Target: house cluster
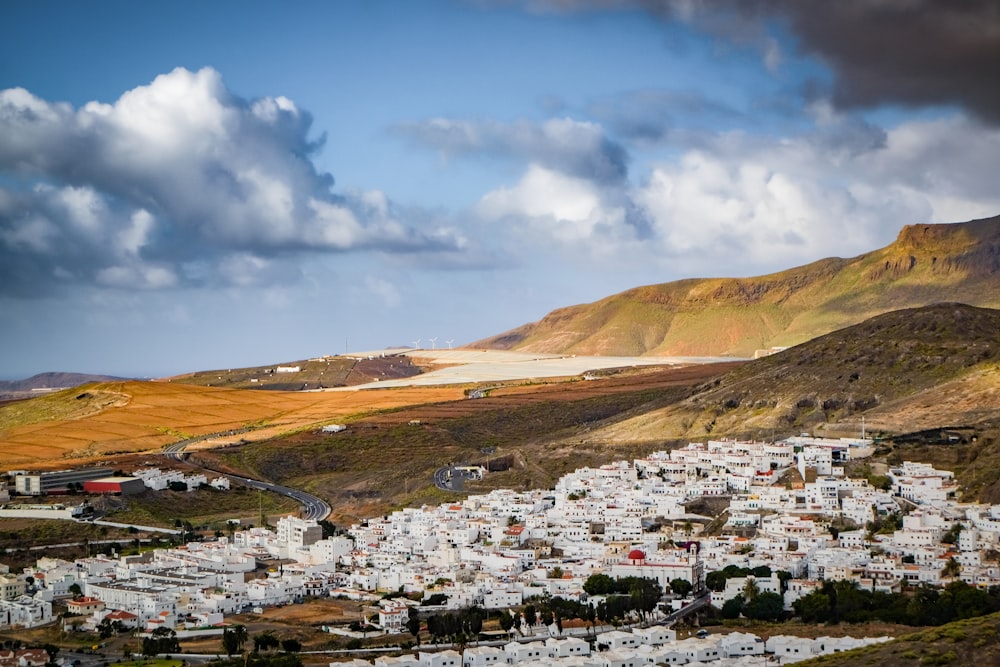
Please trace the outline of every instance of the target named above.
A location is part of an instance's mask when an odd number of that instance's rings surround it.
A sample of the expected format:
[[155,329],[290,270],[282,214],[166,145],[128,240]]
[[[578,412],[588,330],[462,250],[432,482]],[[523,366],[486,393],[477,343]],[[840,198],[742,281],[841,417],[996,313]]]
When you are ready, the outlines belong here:
[[146,488],[154,490],[164,490],[170,487],[171,482],[179,482],[185,484],[188,490],[197,490],[203,483],[219,490],[230,490],[230,480],[223,475],[210,480],[203,474],[199,473],[186,474],[177,470],[162,470],[158,468],[144,468],[133,471],[132,476],[141,480]]
[[[788,572],[792,578],[783,585],[776,575],[755,578],[758,590],[783,593],[786,608],[828,579],[847,579],[870,589],[895,590],[903,581],[941,584],[954,576],[978,586],[1000,585],[1000,565],[986,556],[1000,545],[1000,507],[957,504],[952,474],[910,461],[888,471],[888,492],[844,475],[842,463],[871,451],[868,441],[802,439],[798,442],[762,443],[719,440],[569,473],[549,491],[498,490],[442,505],[403,509],[350,526],[343,534],[325,538],[317,522],[289,516],[278,520],[276,529],[250,528],[216,540],[113,559],[101,556],[68,562],[44,557],[20,577],[32,576],[41,605],[51,605],[52,597],[69,597],[74,583],[95,606],[80,609],[90,618],[66,623],[91,628],[112,614],[124,624],[147,630],[159,627],[186,629],[213,626],[228,614],[325,595],[377,600],[380,592],[397,591],[434,598],[446,608],[509,609],[544,594],[585,601],[584,583],[594,573],[655,578],[665,590],[677,578],[700,588],[707,573],[730,566]],[[688,513],[689,502],[704,495],[729,497],[728,523],[756,529],[715,536],[699,534],[706,517]],[[397,599],[380,601],[379,624],[388,631],[403,627],[406,609]],[[790,467],[816,470],[815,480],[796,487],[775,481]],[[712,599],[719,605],[742,592],[746,580],[733,578]],[[867,527],[901,513],[899,529],[880,533]],[[267,572],[254,571],[259,561],[277,559],[284,564]],[[855,530],[831,531],[832,521],[860,526]]]
[[501,646],[485,646],[467,647],[461,652],[450,650],[435,652],[420,651],[409,655],[376,658],[373,662],[360,659],[348,662],[331,663],[331,667],[361,666],[390,667],[487,667],[493,665],[517,665],[521,667],[643,667],[647,665],[674,665],[724,667],[749,667],[770,664],[789,664],[821,655],[826,655],[886,641],[891,638],[822,637],[814,639],[780,635],[773,636],[766,640],[750,633],[735,632],[715,635],[706,635],[678,640],[673,630],[660,626],[637,628],[629,632],[618,630],[597,634],[593,645],[599,650],[592,650],[589,642],[577,637],[551,637],[536,641],[510,642]]
[[18,626],[27,628],[46,624],[52,620],[52,597],[43,593],[36,593],[35,587],[31,584],[25,575],[10,574],[8,566],[0,565],[0,629]]

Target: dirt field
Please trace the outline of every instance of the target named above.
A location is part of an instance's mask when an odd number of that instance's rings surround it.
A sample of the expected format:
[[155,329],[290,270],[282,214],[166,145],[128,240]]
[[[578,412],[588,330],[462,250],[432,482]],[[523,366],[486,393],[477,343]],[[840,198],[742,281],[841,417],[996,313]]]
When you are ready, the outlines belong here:
[[234,433],[191,444],[189,450],[213,448],[242,441],[258,441],[332,422],[357,420],[380,411],[402,408],[398,420],[448,418],[492,407],[518,406],[536,401],[573,400],[647,388],[684,385],[725,371],[727,364],[710,364],[676,368],[640,367],[587,382],[574,378],[554,378],[543,381],[512,381],[491,390],[487,398],[465,401],[465,386],[438,386],[327,392],[272,392],[199,387],[167,382],[117,382],[70,390],[0,408],[0,445],[7,468],[26,467],[38,469],[65,467],[132,454],[151,453],[184,439],[226,432]]
[[[209,447],[240,439],[261,440],[286,432],[356,416],[383,409],[463,398],[462,390],[457,388],[430,388],[334,393],[303,393],[218,389],[157,382],[123,382],[98,385],[102,394],[112,394],[119,397],[94,411],[70,412],[34,421],[30,414],[21,419],[22,423],[0,430],[0,445],[6,467],[54,468],[80,464],[121,454],[158,451],[166,445],[188,438],[233,430],[241,432],[233,436],[200,444]],[[46,403],[36,405],[46,407],[60,400],[72,405],[81,394],[77,389],[45,397]],[[16,406],[22,412],[29,410],[33,400],[0,409],[0,415]]]

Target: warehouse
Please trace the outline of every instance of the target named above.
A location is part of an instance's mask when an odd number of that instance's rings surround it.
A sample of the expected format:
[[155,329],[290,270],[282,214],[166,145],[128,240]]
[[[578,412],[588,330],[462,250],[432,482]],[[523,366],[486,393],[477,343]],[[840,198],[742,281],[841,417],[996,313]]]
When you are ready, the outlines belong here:
[[132,477],[106,477],[98,479],[85,481],[83,486],[84,492],[90,493],[128,495],[137,494],[143,492],[146,488],[144,483],[141,479]]

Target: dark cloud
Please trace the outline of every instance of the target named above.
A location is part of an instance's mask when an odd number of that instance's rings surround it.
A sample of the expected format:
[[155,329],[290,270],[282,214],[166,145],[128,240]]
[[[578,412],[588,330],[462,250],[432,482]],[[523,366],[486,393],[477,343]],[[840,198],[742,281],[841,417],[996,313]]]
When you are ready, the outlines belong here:
[[312,117],[284,97],[244,100],[227,91],[218,72],[208,68],[195,72],[179,68],[123,95],[113,104],[90,103],[78,109],[40,99],[23,89],[0,90],[0,271],[0,292],[11,294],[42,293],[60,284],[77,282],[132,289],[219,284],[247,285],[262,280],[293,280],[298,272],[278,265],[277,260],[305,252],[343,252],[368,249],[396,253],[459,251],[460,239],[445,232],[428,233],[400,222],[387,198],[379,192],[334,195],[332,175],[318,171],[312,160],[323,140],[310,138]]
[[797,40],[796,49],[823,59],[835,73],[830,94],[838,108],[865,108],[883,104],[924,105],[958,105],[993,124],[1000,123],[1000,3],[995,0],[834,0],[815,2],[798,0],[562,0],[524,0],[529,9],[558,12],[619,10],[640,8],[666,21],[683,21],[736,46],[758,49],[770,67],[779,66],[782,55],[773,31],[775,23],[782,23]]
[[831,65],[836,75],[833,91],[833,102],[842,107],[864,107],[887,103],[911,105],[957,104],[992,122],[1000,122],[1000,6],[995,0],[930,0],[807,2],[788,0],[761,0],[755,5],[766,15],[783,17],[800,40],[802,50],[818,55]]
[[527,122],[505,123],[493,121],[474,121],[440,118],[397,126],[396,132],[423,145],[453,156],[486,154],[521,158],[555,171],[603,185],[615,185],[623,183],[627,179],[629,155],[624,147],[607,137],[602,127],[596,124],[565,118],[551,119],[542,123]]
[[694,92],[681,92],[662,90],[640,90],[613,96],[603,97],[592,102],[588,107],[588,113],[608,126],[616,135],[633,141],[654,142],[667,139],[675,125],[691,129],[744,118],[732,108]]

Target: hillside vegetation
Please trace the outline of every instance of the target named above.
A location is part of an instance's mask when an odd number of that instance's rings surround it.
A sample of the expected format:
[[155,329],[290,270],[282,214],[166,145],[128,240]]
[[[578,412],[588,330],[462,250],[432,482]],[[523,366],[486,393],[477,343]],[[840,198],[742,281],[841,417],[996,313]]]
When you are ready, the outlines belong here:
[[[243,389],[287,391],[297,391],[358,385],[376,381],[405,378],[420,374],[422,370],[403,354],[387,354],[389,355],[359,358],[350,356],[328,356],[265,366],[199,371],[169,378],[171,382],[191,385]],[[293,372],[277,372],[280,367],[299,369]]]
[[[596,429],[589,437],[595,440],[646,440],[732,436],[761,438],[806,430],[837,435],[860,435],[862,414],[873,414],[867,431],[884,429],[893,418],[902,430],[920,430],[914,424],[944,426],[987,421],[1000,417],[1000,402],[993,400],[1000,389],[1000,311],[957,304],[942,304],[891,312],[746,364],[704,385],[682,401]],[[926,410],[936,414],[935,421],[920,418]],[[886,424],[878,423],[883,414]]]
[[752,278],[712,278],[684,280],[635,288],[593,303],[557,309],[539,321],[472,344],[468,347],[588,355],[683,355],[752,357],[756,350],[791,346],[889,311],[949,301],[994,308],[1000,307],[1000,217],[962,223],[906,226],[892,245],[851,259],[831,258],[778,273]]
[[948,665],[959,666],[1000,664],[1000,613],[986,616],[962,620],[903,636],[891,642],[873,645],[838,654],[830,655],[795,663],[801,667],[868,667],[875,665],[882,667],[913,667],[925,665]]

